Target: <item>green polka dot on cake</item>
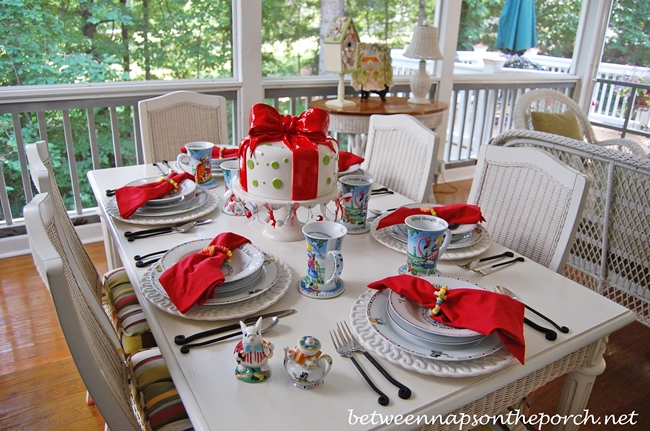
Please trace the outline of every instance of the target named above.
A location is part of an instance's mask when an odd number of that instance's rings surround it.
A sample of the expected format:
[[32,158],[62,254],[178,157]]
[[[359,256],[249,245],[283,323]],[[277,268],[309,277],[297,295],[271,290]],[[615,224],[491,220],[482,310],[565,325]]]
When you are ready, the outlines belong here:
[[283,160],[284,163],[289,163],[289,159],[285,157]]
[[254,187],[258,187],[259,185],[259,184],[257,180],[253,180],[252,183],[252,184]]
[[254,168],[254,164],[253,160],[249,159],[247,162],[247,165],[249,169],[253,169]]
[[332,181],[331,177],[328,177],[326,180],[326,184],[329,185],[330,185]]
[[331,160],[330,156],[328,155],[326,155],[323,160],[323,162],[325,166],[329,165],[329,164]]
[[283,184],[282,180],[277,178],[272,181],[272,185],[275,189],[279,189],[282,188]]

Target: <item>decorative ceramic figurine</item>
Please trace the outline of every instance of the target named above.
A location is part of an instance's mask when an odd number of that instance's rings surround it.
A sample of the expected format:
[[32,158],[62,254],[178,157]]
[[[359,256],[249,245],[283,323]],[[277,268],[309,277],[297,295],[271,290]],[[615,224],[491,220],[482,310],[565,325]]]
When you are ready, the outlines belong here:
[[244,323],[240,321],[240,325],[242,330],[242,339],[237,345],[234,350],[234,355],[238,365],[236,366],[235,374],[238,379],[248,383],[255,383],[267,380],[271,375],[271,371],[267,360],[272,357],[274,348],[273,344],[264,340],[261,335],[261,326],[262,318],[260,317],[254,326],[247,327]]
[[304,336],[298,342],[294,351],[285,346],[284,366],[291,378],[294,385],[299,388],[304,389],[312,389],[322,384],[325,377],[331,369],[332,363],[332,358],[326,354],[321,354],[321,344],[318,339],[312,336]]

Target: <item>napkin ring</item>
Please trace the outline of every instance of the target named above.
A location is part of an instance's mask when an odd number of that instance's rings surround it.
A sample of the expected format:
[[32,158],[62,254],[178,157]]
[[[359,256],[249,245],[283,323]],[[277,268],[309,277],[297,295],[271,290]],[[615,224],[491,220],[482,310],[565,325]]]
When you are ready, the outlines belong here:
[[434,293],[437,297],[435,308],[431,309],[432,314],[435,315],[439,314],[441,310],[441,305],[443,301],[447,298],[446,296],[447,290],[447,286],[442,286],[439,290]]
[[221,146],[219,150],[219,159],[223,159],[225,154],[226,147],[225,146]]
[[167,177],[158,179],[157,181],[159,182],[166,181],[172,185],[174,189],[174,191],[177,191],[179,187],[178,184],[178,183],[168,176]]
[[225,253],[227,257],[225,261],[230,262],[232,257],[232,251],[226,247],[221,245],[210,245],[202,249],[202,253],[206,254],[210,257],[212,257],[217,253],[215,252],[220,252]]
[[425,213],[429,213],[430,212],[432,216],[437,216],[437,214],[434,208],[432,207],[421,207],[420,210],[421,211]]

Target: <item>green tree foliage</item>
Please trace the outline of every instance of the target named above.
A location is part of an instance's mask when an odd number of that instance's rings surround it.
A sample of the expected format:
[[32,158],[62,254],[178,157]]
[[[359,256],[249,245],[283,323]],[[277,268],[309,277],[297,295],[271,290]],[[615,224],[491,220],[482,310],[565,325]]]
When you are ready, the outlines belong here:
[[609,31],[606,37],[606,44],[603,56],[603,62],[650,67],[650,2],[633,0],[615,0],[610,20]]

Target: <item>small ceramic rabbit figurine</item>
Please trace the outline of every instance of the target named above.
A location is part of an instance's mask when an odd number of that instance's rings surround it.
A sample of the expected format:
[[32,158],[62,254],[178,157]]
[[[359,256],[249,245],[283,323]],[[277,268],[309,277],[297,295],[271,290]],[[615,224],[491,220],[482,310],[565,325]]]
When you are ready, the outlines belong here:
[[325,377],[331,369],[332,359],[329,355],[320,353],[321,344],[319,340],[312,336],[304,336],[298,342],[294,351],[285,346],[284,365],[292,380],[294,386],[303,389],[312,389],[322,384]]
[[242,331],[242,339],[237,345],[234,350],[234,355],[238,365],[236,366],[235,374],[238,379],[250,383],[255,383],[267,380],[271,375],[271,371],[267,360],[272,357],[274,347],[272,343],[264,341],[260,333],[262,318],[260,317],[254,326],[247,326],[240,320],[240,324]]

